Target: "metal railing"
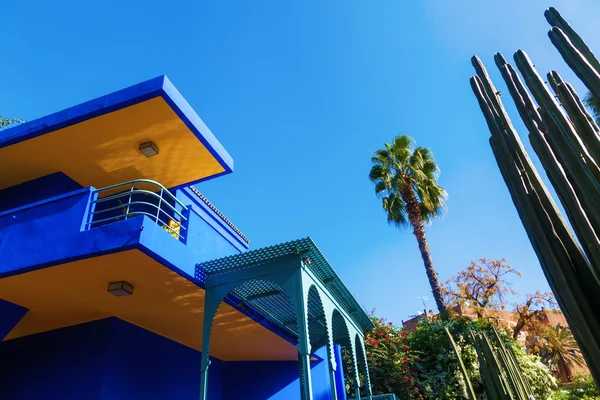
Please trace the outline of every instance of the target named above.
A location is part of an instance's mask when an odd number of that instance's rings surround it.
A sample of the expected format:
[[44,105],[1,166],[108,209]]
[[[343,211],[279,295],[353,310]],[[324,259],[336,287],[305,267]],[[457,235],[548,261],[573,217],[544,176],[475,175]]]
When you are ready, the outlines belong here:
[[[93,192],[92,208],[86,225],[88,229],[104,224],[141,215],[145,215],[149,217],[178,240],[185,240],[183,233],[186,228],[183,223],[188,219],[182,214],[188,210],[186,206],[161,184],[152,180],[138,179],[98,189]],[[140,186],[155,188],[156,191],[140,188]],[[151,201],[140,200],[139,198],[149,196]],[[180,206],[182,211],[178,210],[176,206]],[[119,193],[109,194],[116,191]],[[102,193],[107,195],[101,197]],[[121,214],[117,210],[122,210]],[[127,189],[122,191],[118,189]]]

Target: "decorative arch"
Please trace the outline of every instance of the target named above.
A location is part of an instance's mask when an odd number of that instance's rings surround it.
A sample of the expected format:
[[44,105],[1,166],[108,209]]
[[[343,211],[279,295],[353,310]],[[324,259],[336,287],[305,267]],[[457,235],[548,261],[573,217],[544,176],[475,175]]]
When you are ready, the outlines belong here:
[[366,352],[364,344],[364,337],[363,337],[357,333],[355,336],[355,344],[357,360],[356,364],[359,369],[359,372],[362,372],[363,376],[363,380],[362,384],[357,380],[359,387],[364,387],[367,395],[370,400],[372,395],[368,365],[366,356]]
[[341,313],[337,308],[334,308],[332,312],[332,339],[334,344],[338,344],[343,346],[350,347],[351,346],[350,337],[350,332],[347,324],[345,319]]
[[306,300],[307,304],[307,313],[308,325],[309,339],[311,346],[311,354],[315,352],[318,349],[328,344],[329,331],[328,326],[328,320],[323,302],[322,297],[316,285],[312,284],[309,288]]
[[[297,327],[300,340],[296,347],[300,353],[309,346],[307,342],[302,343],[302,338],[308,336],[308,332],[302,332],[302,328],[306,328],[306,324],[300,323],[299,317],[303,315],[306,320],[306,308],[302,291],[297,290],[303,287],[303,277],[296,271],[286,270],[272,273],[265,277],[257,278],[249,276],[236,277],[234,276],[223,282],[216,281],[212,286],[207,283],[203,314],[202,352],[201,359],[201,388],[200,399],[207,399],[208,370],[210,363],[210,337],[215,316],[222,301],[231,294],[239,298],[243,297],[243,293],[254,284],[273,290],[279,290],[281,295],[285,295],[292,305],[294,320]],[[301,380],[305,380],[304,386],[310,388],[311,384],[309,375],[305,377],[301,376]]]

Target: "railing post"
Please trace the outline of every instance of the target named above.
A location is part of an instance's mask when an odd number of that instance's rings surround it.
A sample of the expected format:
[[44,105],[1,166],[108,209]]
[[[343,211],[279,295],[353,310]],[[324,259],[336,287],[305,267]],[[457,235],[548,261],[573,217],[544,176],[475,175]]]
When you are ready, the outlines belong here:
[[132,195],[134,190],[135,182],[132,182],[132,186],[131,187],[129,196],[126,209],[125,219],[128,219],[129,217],[130,206],[132,199]]
[[98,197],[98,193],[96,189],[92,187],[88,199],[88,204],[86,208],[82,224],[81,231],[84,231],[90,229],[93,221],[96,204],[95,201]]
[[[160,193],[159,197],[159,201],[157,209],[156,223],[157,225],[159,221],[159,217],[161,209],[162,203],[163,193],[164,189],[162,187]],[[170,230],[170,227],[169,228]]]

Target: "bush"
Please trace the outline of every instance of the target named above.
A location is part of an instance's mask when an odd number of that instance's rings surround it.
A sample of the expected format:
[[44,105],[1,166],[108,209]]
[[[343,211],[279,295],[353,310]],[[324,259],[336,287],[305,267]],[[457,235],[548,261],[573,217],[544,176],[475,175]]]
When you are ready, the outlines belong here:
[[[365,339],[365,347],[369,368],[369,372],[373,394],[383,394],[394,393],[402,399],[423,399],[415,375],[416,371],[407,340],[407,333],[402,331],[391,323],[382,318],[370,315],[375,328],[367,332]],[[346,382],[349,390],[354,384],[353,374],[350,365],[352,365],[351,354],[347,351],[343,352]],[[361,374],[361,381],[364,379]]]
[[524,349],[517,345],[514,345],[513,348],[515,355],[523,374],[528,381],[534,393],[534,397],[538,400],[548,400],[557,388],[557,380],[551,373],[546,365],[542,363],[541,358],[537,356],[528,354]]
[[[490,337],[494,335],[491,322],[457,317],[445,322],[435,319],[423,318],[414,332],[408,333],[381,318],[370,315],[376,328],[366,333],[365,342],[373,394],[394,393],[402,399],[467,399],[465,383],[459,369],[458,359],[443,327],[448,328],[461,352],[461,356],[478,399],[486,399],[485,391],[480,377],[477,354],[470,343],[471,339],[469,331],[486,332]],[[548,400],[557,386],[556,380],[537,356],[530,355],[513,341],[507,332],[501,331],[502,338],[512,344],[518,362],[534,393],[536,400]],[[349,352],[344,351],[344,363],[346,382],[350,388],[353,384],[353,374],[350,367],[352,364]],[[554,400],[569,400],[569,397],[553,397]],[[596,397],[578,397],[587,400]],[[585,389],[586,396],[593,393]],[[581,385],[586,386],[583,379]]]
[[441,398],[448,399],[459,399],[466,398],[465,385],[459,370],[458,360],[443,327],[447,326],[457,344],[461,349],[461,356],[471,379],[476,394],[483,395],[483,387],[480,382],[476,352],[468,342],[468,329],[481,329],[481,324],[476,321],[472,321],[465,318],[456,318],[444,323],[429,320],[424,318],[415,332],[411,333],[408,337],[411,351],[415,356],[415,362],[418,371],[417,378],[420,385],[427,398],[437,399]]
[[600,399],[600,391],[596,386],[591,375],[592,374],[575,374],[572,378],[572,382],[568,384],[564,384],[561,388],[552,395],[552,400],[595,400]]

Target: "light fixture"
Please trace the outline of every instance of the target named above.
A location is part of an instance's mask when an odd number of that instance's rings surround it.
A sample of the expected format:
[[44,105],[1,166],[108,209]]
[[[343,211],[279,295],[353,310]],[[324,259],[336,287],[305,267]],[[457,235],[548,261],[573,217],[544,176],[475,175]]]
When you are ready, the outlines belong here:
[[113,282],[109,283],[108,288],[107,290],[112,294],[119,297],[124,296],[128,296],[133,294],[134,288],[132,285],[127,282],[123,281],[118,281],[120,282]]
[[159,153],[159,149],[158,148],[153,142],[152,143],[151,141],[140,144],[139,149],[141,153],[142,153],[147,157],[155,156]]

